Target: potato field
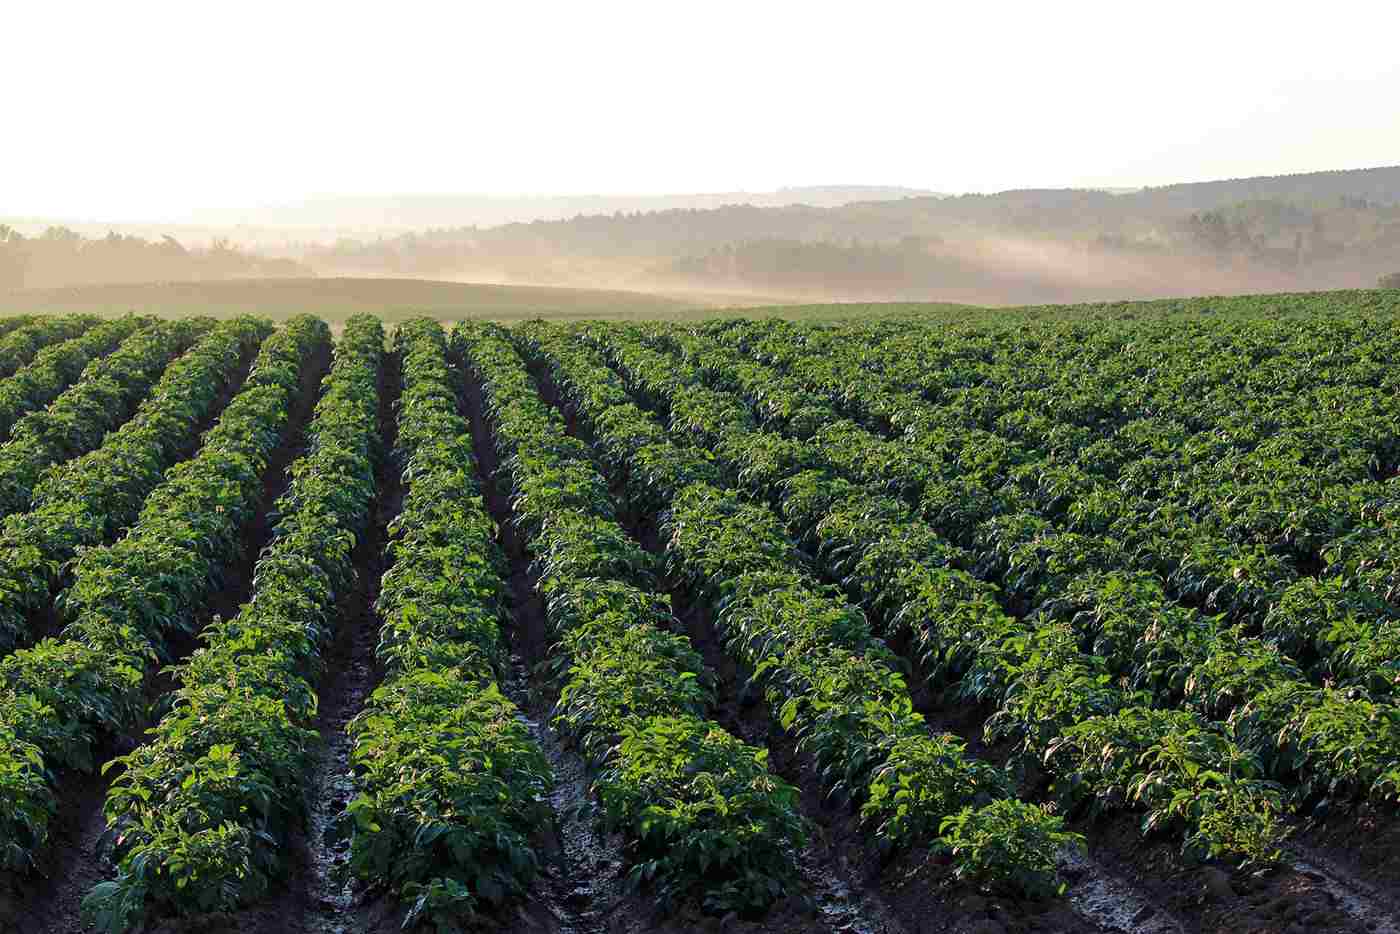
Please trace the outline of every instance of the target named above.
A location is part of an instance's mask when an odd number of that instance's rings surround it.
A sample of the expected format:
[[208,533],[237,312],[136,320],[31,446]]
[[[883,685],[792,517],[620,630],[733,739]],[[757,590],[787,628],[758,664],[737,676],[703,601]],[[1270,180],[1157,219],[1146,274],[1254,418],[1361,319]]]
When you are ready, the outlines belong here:
[[639,934],[646,931],[1020,934],[1024,932],[1400,932],[1400,293],[1380,291],[881,317],[848,324],[728,319],[699,323],[385,323],[357,315],[335,334],[321,319],[15,317],[0,325],[0,934],[467,931]]

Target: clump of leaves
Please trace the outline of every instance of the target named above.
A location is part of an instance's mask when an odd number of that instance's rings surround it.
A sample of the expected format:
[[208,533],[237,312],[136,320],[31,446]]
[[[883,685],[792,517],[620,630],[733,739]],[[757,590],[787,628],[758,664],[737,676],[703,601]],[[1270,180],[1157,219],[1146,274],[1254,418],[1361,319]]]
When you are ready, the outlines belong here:
[[939,846],[952,855],[954,879],[975,884],[987,890],[1036,898],[1061,894],[1065,887],[1056,872],[1056,855],[1065,848],[1084,849],[1085,841],[1082,835],[1064,829],[1063,818],[1049,813],[1040,806],[1011,799],[1001,799],[981,807],[966,807],[941,821]]
[[608,828],[628,827],[632,834],[636,861],[627,879],[633,886],[652,885],[663,903],[669,903],[693,888],[703,887],[705,907],[713,912],[761,910],[788,892],[796,879],[793,853],[805,843],[806,828],[798,810],[798,791],[769,771],[766,751],[745,745],[727,732],[694,716],[637,718],[624,726],[617,753],[595,781],[603,823]]

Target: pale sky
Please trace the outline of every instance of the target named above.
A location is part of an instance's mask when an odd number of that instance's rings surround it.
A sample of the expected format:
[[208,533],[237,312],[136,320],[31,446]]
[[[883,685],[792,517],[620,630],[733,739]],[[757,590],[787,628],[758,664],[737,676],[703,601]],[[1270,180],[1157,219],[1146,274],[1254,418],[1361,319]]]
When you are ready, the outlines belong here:
[[527,2],[193,2],[9,0],[1,11],[0,216],[39,215],[98,220],[180,220],[198,210],[288,202],[315,195],[446,193],[631,194],[750,190],[827,183],[895,184],[958,192],[1038,186],[1123,186],[1400,163],[1400,5],[1391,0],[1311,2],[934,2]]

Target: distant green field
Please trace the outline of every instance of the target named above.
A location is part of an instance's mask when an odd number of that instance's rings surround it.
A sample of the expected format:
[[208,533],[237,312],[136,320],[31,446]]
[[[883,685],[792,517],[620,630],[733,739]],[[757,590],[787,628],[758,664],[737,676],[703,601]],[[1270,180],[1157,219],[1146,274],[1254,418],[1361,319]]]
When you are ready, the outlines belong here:
[[305,278],[123,284],[20,291],[0,296],[0,313],[75,312],[118,314],[133,311],[171,317],[197,314],[222,317],[251,313],[279,319],[298,313],[311,313],[336,324],[352,314],[370,312],[390,323],[426,315],[442,320],[482,318],[505,322],[537,318],[657,318],[700,310],[698,304],[634,292],[472,284],[412,279],[344,278]]
[[536,318],[559,320],[606,319],[699,321],[727,317],[768,318],[831,322],[905,316],[965,323],[1076,318],[1093,320],[1190,314],[1252,317],[1362,309],[1393,309],[1400,298],[1400,290],[1379,290],[1195,298],[1070,305],[987,307],[931,302],[900,302],[760,305],[748,304],[718,305],[713,298],[693,298],[628,291],[462,283],[416,279],[354,278],[307,278],[125,284],[19,291],[0,295],[0,314],[65,313],[121,314],[132,311],[169,317],[205,315],[221,318],[250,313],[281,320],[297,312],[318,315],[336,327],[353,313],[372,313],[391,324],[421,315],[444,321],[483,319],[508,324]]
[[1229,296],[1210,296],[1080,304],[991,307],[938,303],[905,302],[762,306],[728,310],[728,314],[747,317],[782,317],[797,320],[822,321],[845,321],[884,317],[906,317],[966,324],[1075,320],[1085,323],[1185,316],[1232,318],[1274,318],[1295,315],[1350,314],[1360,312],[1394,312],[1400,308],[1400,288]]
[[0,295],[0,314],[63,313],[119,314],[133,311],[170,317],[200,314],[223,318],[250,312],[279,320],[296,313],[312,313],[336,325],[352,314],[370,312],[390,323],[424,315],[447,321],[476,318],[508,323],[532,319],[651,319],[698,320],[733,315],[831,320],[959,306],[884,304],[843,304],[749,307],[721,306],[713,299],[694,299],[628,291],[462,283],[415,279],[357,278],[310,278],[147,283],[23,290]]

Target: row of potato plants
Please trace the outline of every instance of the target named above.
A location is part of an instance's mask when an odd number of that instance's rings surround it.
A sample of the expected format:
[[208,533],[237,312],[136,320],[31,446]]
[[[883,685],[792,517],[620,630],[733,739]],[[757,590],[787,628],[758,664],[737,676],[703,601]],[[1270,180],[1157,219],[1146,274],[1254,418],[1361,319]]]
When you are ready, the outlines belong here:
[[[1126,690],[1143,691],[1155,707],[1184,706],[1204,721],[1230,715],[1226,731],[1237,746],[1219,748],[1229,763],[1244,762],[1244,775],[1264,773],[1292,784],[1299,804],[1365,796],[1393,797],[1397,774],[1393,752],[1397,719],[1392,709],[1351,693],[1310,686],[1278,647],[1169,602],[1160,583],[1149,575],[1116,569],[1112,545],[1072,533],[1053,534],[1035,517],[1010,515],[990,522],[1023,538],[1019,541],[1004,533],[995,543],[1017,542],[1004,552],[983,538],[981,557],[941,543],[940,563],[978,568],[1014,590],[1030,588],[1039,614],[1031,620],[1038,644],[1057,639],[1065,650],[1101,662]],[[890,524],[906,537],[911,526],[907,508],[895,501],[871,513],[871,503],[857,503],[820,521],[826,534],[856,531],[861,523]],[[848,452],[860,449],[862,457],[878,459],[882,441],[849,429],[824,446],[822,430],[811,442],[832,462],[851,463]],[[984,695],[998,680],[975,667],[964,674],[964,688]],[[1021,628],[1001,622],[986,631],[1001,645]],[[740,381],[774,390],[773,374],[755,371]],[[1057,739],[1060,727],[1054,724],[1046,752],[1063,755],[1067,741]],[[1005,729],[1004,709],[988,726]],[[1239,759],[1238,749],[1246,749],[1256,762]],[[1064,716],[1060,723],[1075,723],[1075,716]],[[966,653],[966,647],[954,643],[954,652]],[[1066,679],[1057,666],[1055,680]],[[1247,842],[1269,839],[1255,834]],[[858,539],[853,547],[870,548]]]
[[[1389,592],[1398,567],[1388,540],[1399,546],[1396,477],[1371,485],[1359,514],[1370,525],[1345,532],[1339,542],[1322,548],[1329,559],[1359,539],[1370,556],[1321,568],[1319,577],[1303,576],[1271,586],[1239,585],[1235,593],[1253,591],[1248,601],[1261,612],[1242,624],[1244,636],[1259,636],[1282,657],[1254,678],[1252,687],[1277,689],[1260,703],[1269,708],[1264,723],[1293,719],[1295,732],[1327,729],[1338,735],[1323,742],[1323,756],[1340,761],[1361,753],[1359,764],[1373,774],[1371,784],[1381,795],[1393,795],[1395,719],[1389,710],[1400,672],[1400,612]],[[1183,583],[1194,571],[1204,543],[1196,542],[1184,561],[1143,558],[1161,550],[1141,547],[1145,532],[1129,513],[1119,512],[1113,495],[1098,490],[1075,497],[1072,487],[1062,486],[1057,509],[1012,481],[997,487],[983,481],[980,496],[968,497],[991,505],[979,528],[965,535],[1002,554],[996,561],[1016,564],[1015,555],[1037,549],[1064,554],[1087,550],[1090,544],[1118,556],[1140,582],[1144,572],[1155,574],[1166,592],[1192,589]],[[1030,601],[1043,597],[1040,575],[1009,566]],[[1251,568],[1217,561],[1208,577],[1250,580]],[[1376,742],[1352,746],[1366,736],[1369,694],[1382,703],[1374,712],[1381,725]],[[1299,691],[1299,668],[1314,685],[1339,688],[1353,697]],[[1304,512],[1317,503],[1301,493],[1291,508]],[[1172,511],[1159,509],[1151,524],[1171,523]],[[1391,413],[1385,432],[1394,437],[1397,418]],[[1216,588],[1206,602],[1217,601],[1222,588]],[[1328,508],[1328,491],[1316,494]],[[1352,338],[1366,344],[1369,331]],[[924,471],[937,475],[935,460]],[[1220,484],[1226,490],[1238,489],[1227,482]],[[1300,745],[1315,745],[1304,736]]]
[[[666,523],[672,569],[713,602],[728,649],[761,684],[777,722],[794,733],[830,793],[854,803],[880,843],[888,847],[934,844],[952,852],[955,877],[1038,895],[1056,891],[1055,855],[1065,845],[1083,845],[1080,837],[1064,830],[1062,821],[1039,807],[1012,799],[1004,774],[989,763],[967,756],[965,745],[952,734],[932,734],[913,704],[897,658],[873,632],[865,614],[813,576],[773,511],[722,487],[719,466],[704,446],[686,447],[684,427],[673,421],[671,434],[632,401],[618,376],[605,366],[598,352],[542,327],[530,333],[579,412],[592,424],[607,458],[628,475],[650,507],[668,507]],[[630,356],[622,342],[611,346],[619,358]]]
[[[1137,387],[1154,384],[1141,378],[1143,365],[1124,371],[1120,360],[1136,356],[1135,347],[1123,353],[1114,332],[1086,337],[1075,331],[1039,335],[1045,346],[1034,344],[1018,332],[1006,334],[1005,346],[989,347],[979,331],[937,343],[939,350],[908,349],[921,365],[946,376],[947,384],[935,392],[936,402],[927,402],[907,386],[916,379],[905,362],[886,361],[883,349],[897,345],[894,339],[868,344],[853,334],[854,349],[838,350],[821,362],[798,358],[786,343],[830,349],[831,334],[795,330],[747,342],[748,328],[734,328],[719,337],[744,344],[834,391],[863,418],[883,419],[919,437],[926,447],[959,459],[964,472],[979,476],[1013,470],[1036,458],[1033,446],[1041,445],[1062,452],[1076,452],[1080,458],[1054,465],[1061,478],[1075,476],[1075,470],[1093,470],[1143,437],[1144,419],[1123,419],[1124,405],[1135,404],[1160,411],[1164,400],[1154,395],[1145,397]],[[1123,429],[1124,443],[1105,451],[1103,433]],[[1137,342],[1157,350],[1152,330],[1132,331]],[[1062,348],[1079,348],[1092,367],[1063,357]],[[858,395],[851,379],[854,364],[867,385]],[[1060,407],[1069,421],[1056,423],[1047,411],[1052,404]],[[1066,374],[1091,384],[1087,392],[1065,381]],[[1030,385],[1020,391],[1005,383],[1020,378]],[[1006,372],[993,386],[986,384],[990,372]],[[1030,376],[1009,369],[1013,358]],[[1058,374],[1040,365],[1042,359],[1060,368]],[[1190,346],[1192,334],[1178,334],[1179,341]],[[977,462],[966,462],[972,451],[979,455]]]
[[[759,430],[755,419],[739,408],[729,424],[709,422],[687,397],[673,398],[674,413],[716,446],[720,458],[745,486],[781,507],[792,533],[807,541],[828,573],[885,624],[887,632],[909,642],[925,673],[945,683],[956,679],[956,696],[997,705],[985,728],[988,742],[1013,739],[1020,757],[1037,760],[1056,780],[1061,803],[1100,811],[1133,803],[1149,811],[1145,827],[1183,830],[1187,852],[1202,856],[1236,855],[1260,863],[1278,858],[1280,796],[1277,787],[1259,780],[1262,768],[1205,717],[1195,713],[1153,718],[1152,706],[1162,701],[1173,707],[1176,698],[1148,694],[1109,679],[1134,661],[1130,656],[1101,657],[1102,644],[1086,650],[1081,633],[1064,621],[1037,617],[1018,620],[1002,608],[999,589],[968,574],[971,556],[946,541],[902,502],[884,495],[880,488],[853,483],[836,465],[861,442],[846,436],[839,451],[822,444],[821,435],[802,441]],[[1104,747],[1073,743],[1066,737],[1080,728],[1089,736],[1115,730],[1118,742],[1109,767],[1095,762]],[[691,395],[710,396],[709,411],[736,404],[739,395],[701,388]],[[642,355],[638,359],[674,367],[674,359]]]
[[[1102,796],[1088,799],[1094,807],[1116,806],[1131,798],[1149,808],[1148,827],[1186,824],[1188,849],[1207,856],[1234,851],[1258,860],[1276,855],[1278,807],[1274,790],[1253,780],[1258,767],[1236,772],[1241,756],[1200,718],[1186,716],[1154,722],[1150,733],[1121,735],[1114,783],[1097,789],[1084,781],[1085,766],[1103,745],[1074,754],[1062,737],[1066,727],[1109,712],[1114,719],[1096,722],[1100,729],[1141,718],[1143,698],[1104,684],[1106,674],[1100,660],[1082,651],[1072,632],[1033,621],[1023,625],[998,606],[997,591],[966,575],[964,555],[880,489],[851,485],[832,471],[832,455],[817,445],[749,431],[728,433],[720,442],[722,456],[757,492],[779,501],[793,531],[811,544],[829,572],[901,637],[910,639],[927,672],[960,675],[962,693],[1000,705],[988,723],[988,740],[1017,737],[1022,755],[1043,756],[1072,802],[1100,790]],[[769,391],[758,409],[810,404],[772,390],[772,383],[753,383]],[[1154,743],[1191,752],[1179,761],[1155,755]],[[858,451],[861,440],[847,437],[841,453]],[[1225,777],[1207,766],[1226,763]]]
[[58,607],[68,621],[59,634],[0,659],[0,857],[7,866],[24,868],[45,840],[58,800],[53,790],[61,768],[92,771],[98,741],[133,731],[146,716],[143,688],[158,664],[172,660],[168,639],[176,630],[193,631],[223,566],[241,558],[241,530],[258,504],[263,474],[284,433],[299,384],[330,339],[324,321],[297,316],[264,342],[241,391],[228,405],[194,457],[170,468],[145,500],[135,524],[114,544],[80,551],[72,565],[72,582],[58,597]]
[[[1157,533],[1132,520],[1119,493],[1046,463],[1045,456],[1028,451],[1008,482],[981,481],[979,501],[991,507],[984,515],[1029,510],[1068,530],[1090,534],[1124,555],[1130,568],[1159,574],[1169,592],[1199,597],[1190,602],[1252,606],[1250,612],[1231,616],[1296,656],[1315,683],[1363,684],[1368,690],[1390,693],[1397,683],[1397,609],[1384,603],[1384,588],[1367,589],[1329,570],[1322,579],[1300,574],[1275,554],[1254,562],[1202,527],[1177,520],[1180,514],[1157,504],[1151,526],[1188,530],[1191,541],[1174,560],[1168,548],[1142,544]],[[1358,489],[1342,485],[1323,489],[1312,496],[1285,488],[1283,498],[1292,500],[1291,510],[1306,526],[1308,510],[1330,511],[1338,496],[1356,498]],[[1349,540],[1361,535],[1374,546],[1381,543],[1373,527],[1344,535]],[[1216,487],[1248,502],[1237,484],[1215,483]],[[1363,484],[1373,490],[1360,501],[1381,497],[1385,484]],[[1285,569],[1280,576],[1257,573],[1271,563]],[[1297,532],[1316,541],[1326,540],[1322,532]],[[1384,502],[1361,509],[1385,514]],[[917,411],[923,403],[905,399],[904,407]],[[1318,527],[1343,527],[1338,519]],[[1145,515],[1149,507],[1140,503],[1135,512]],[[1389,433],[1395,434],[1395,417],[1391,415]],[[1316,470],[1320,484],[1327,470]],[[1388,501],[1395,502],[1393,481]],[[1256,541],[1256,551],[1267,546]]]
[[378,395],[385,334],[377,318],[356,315],[347,321],[309,427],[307,452],[288,467],[289,487],[277,503],[275,538],[256,561],[253,596],[231,620],[217,619],[202,632],[203,647],[175,669],[171,711],[150,731],[150,741],[103,767],[122,769],[107,792],[104,809],[116,877],[96,886],[82,904],[99,931],[119,934],[147,916],[232,910],[260,898],[287,867],[289,830],[305,821],[302,783],[318,733],[312,728],[317,707],[314,683],[321,670],[321,650],[336,626],[338,602],[355,586],[354,548],[366,528],[375,491],[374,469],[379,456]]
[[[111,357],[113,366],[124,366],[116,358],[129,359],[132,386],[160,375],[131,418],[106,435],[98,447],[71,460],[48,467],[31,490],[29,511],[7,517],[0,529],[0,651],[7,651],[33,639],[32,619],[51,604],[51,594],[62,587],[68,563],[81,548],[104,544],[135,521],[144,500],[182,451],[200,423],[213,414],[216,403],[231,388],[272,328],[264,319],[235,318],[210,329],[187,351],[161,371],[160,365],[200,332],[164,325],[132,335]],[[107,410],[82,406],[96,418]],[[102,386],[118,385],[104,377]]]
[[396,451],[406,489],[401,515],[390,525],[389,566],[375,607],[382,621],[378,655],[385,677],[349,727],[355,796],[344,811],[342,827],[350,842],[349,869],[362,880],[390,887],[409,905],[404,927],[430,922],[443,932],[480,918],[483,910],[524,893],[540,868],[539,835],[554,822],[548,797],[553,785],[552,769],[518,709],[498,687],[506,658],[501,629],[508,602],[503,555],[477,482],[470,427],[458,411],[456,388],[448,368],[446,336],[438,323],[423,318],[400,326],[393,344],[402,361],[404,387],[399,407]]
[[33,324],[40,317],[36,315],[29,314],[27,315],[16,315],[5,317],[0,317],[0,339],[14,331],[18,329]]
[[10,377],[33,360],[46,347],[79,336],[99,324],[101,319],[91,315],[67,315],[63,316],[37,316],[0,337],[0,378]]
[[188,348],[213,322],[196,319],[189,322],[162,322],[131,335],[112,353],[90,363],[77,383],[69,387],[44,409],[27,414],[14,425],[9,438],[0,448],[0,515],[11,515],[31,508],[35,489],[47,468],[66,461],[99,445],[107,432],[121,424],[129,417],[171,360]]
[[120,342],[139,328],[153,325],[154,319],[128,315],[99,325],[84,333],[41,350],[33,360],[0,383],[0,438],[7,437],[17,420],[26,413],[45,407],[78,378],[91,361],[113,351]]
[[[1087,481],[1087,471],[1078,463],[1044,462],[1043,456],[1026,442],[1034,436],[1044,440],[1047,450],[1084,452],[1086,468],[1104,458],[1102,442],[1083,421],[1100,428],[1114,425],[1115,402],[1122,392],[1086,398],[1068,390],[1062,398],[1075,423],[1047,428],[1042,411],[1000,410],[1000,396],[990,397],[982,385],[952,389],[947,400],[932,405],[893,382],[880,386],[877,351],[856,354],[836,352],[822,365],[787,357],[782,362],[810,382],[814,380],[843,384],[842,401],[863,424],[903,435],[911,444],[913,457],[932,457],[933,471],[941,464],[969,485],[990,487],[975,499],[964,518],[974,523],[995,514],[1000,505],[992,494],[1009,480],[1029,489],[1051,509],[1060,509],[1066,494]],[[1245,552],[1237,547],[1232,552],[1246,572],[1236,577],[1237,587],[1205,596],[1242,613],[1247,610],[1253,585],[1245,583],[1260,575],[1287,574],[1285,563],[1276,560],[1254,568]],[[1173,517],[1170,528],[1198,546],[1206,543],[1222,555],[1232,550],[1229,542],[1211,541],[1210,530],[1179,514]],[[937,358],[964,381],[974,379],[959,358]],[[857,402],[850,374],[855,366],[867,385]],[[772,357],[777,340],[763,344],[764,351]],[[1205,587],[1205,580],[1196,580],[1193,590]],[[1037,399],[1051,391],[1039,386]],[[1134,382],[1123,373],[1120,382]],[[1169,551],[1175,544],[1163,541]],[[1049,384],[1059,391],[1059,382]]]
[[587,444],[567,435],[562,415],[543,401],[524,362],[503,331],[470,324],[456,330],[454,337],[479,381],[512,497],[513,519],[526,538],[555,644],[547,663],[561,684],[553,722],[597,770],[591,783],[603,829],[622,831],[628,842],[630,885],[647,888],[664,907],[694,895],[710,913],[760,912],[791,891],[797,876],[796,855],[807,838],[796,789],[769,771],[766,750],[747,745],[705,716],[714,701],[710,675],[671,613],[668,598],[657,593],[655,561],[622,527],[606,482],[591,461]]
[[[1207,343],[1182,326],[1153,332],[1137,327],[1064,342],[1052,331],[1021,340],[1007,333],[988,363],[972,338],[908,328],[853,353],[850,336],[786,326],[763,338],[747,325],[728,330],[720,338],[772,358],[868,420],[892,424],[922,447],[950,456],[940,433],[995,435],[1005,455],[983,486],[1011,480],[1047,501],[1048,517],[1090,532],[1114,531],[1139,563],[1164,575],[1173,594],[1255,627],[1298,623],[1300,611],[1323,615],[1329,624],[1290,645],[1320,680],[1328,678],[1331,659],[1378,637],[1394,643],[1400,582],[1394,503],[1400,452],[1400,420],[1389,404],[1400,384],[1384,362],[1400,350],[1393,328],[1370,318],[1294,322],[1266,330],[1261,325],[1203,330]],[[1154,366],[1125,370],[1121,360],[1145,355]],[[1393,651],[1386,660],[1391,690],[1396,683]],[[1319,565],[1326,587],[1311,579]],[[913,391],[921,385],[935,406]]]

